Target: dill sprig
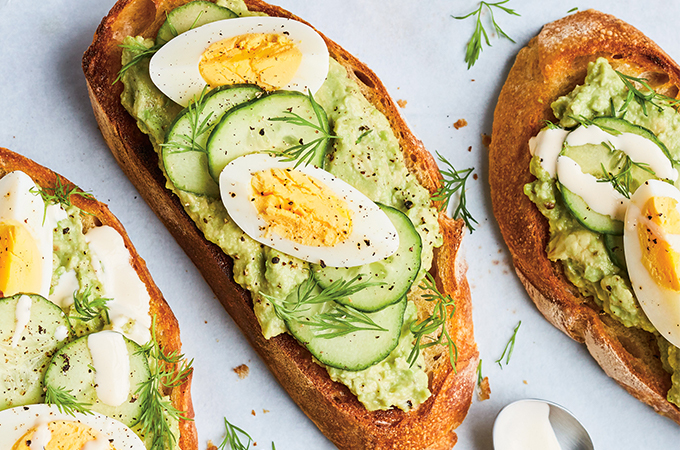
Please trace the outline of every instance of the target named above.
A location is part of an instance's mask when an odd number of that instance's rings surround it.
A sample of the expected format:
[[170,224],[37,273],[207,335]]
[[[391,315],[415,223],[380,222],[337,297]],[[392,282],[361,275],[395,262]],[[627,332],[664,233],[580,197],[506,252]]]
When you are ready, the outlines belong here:
[[206,85],[197,99],[195,96],[192,102],[187,106],[188,110],[186,114],[188,115],[190,128],[190,135],[184,134],[175,135],[171,141],[160,145],[163,147],[174,149],[179,153],[194,151],[207,153],[205,146],[200,143],[199,139],[211,129],[210,120],[214,114],[211,110],[208,114],[204,114],[206,102],[205,97],[209,89]]
[[[366,288],[383,284],[382,282],[362,281],[364,274],[360,274],[349,280],[337,280],[324,289],[319,290],[317,282],[311,277],[297,287],[295,302],[281,302],[272,296],[262,293],[263,297],[273,304],[277,316],[284,321],[300,321],[301,314],[309,311],[311,305],[333,302],[352,295]],[[351,307],[338,304],[330,311],[314,315],[305,319],[304,323],[318,329],[316,336],[324,338],[331,338],[345,335],[357,331],[363,330],[386,331],[383,327],[379,326],[367,315]]]
[[[219,450],[248,450],[253,440],[249,434],[241,428],[230,423],[225,416],[224,420],[225,426],[225,437],[221,444],[218,447]],[[247,439],[245,443],[241,441]]]
[[[651,167],[647,163],[635,162],[626,154],[621,152],[618,160],[616,166],[622,168],[615,174],[605,168],[604,164],[601,163],[601,168],[604,173],[604,178],[596,180],[599,182],[606,182],[611,183],[613,188],[627,199],[630,199],[631,191],[631,183],[633,179],[631,171],[633,167],[637,167],[653,176],[657,176]],[[611,152],[615,150],[610,144],[603,142],[602,144],[606,146]]]
[[518,330],[522,322],[520,320],[514,329],[513,333],[510,339],[506,345],[502,354],[500,358],[495,361],[502,369],[502,362],[505,357],[505,365],[508,365],[513,352],[517,335]]
[[475,168],[470,168],[457,171],[453,165],[440,154],[437,152],[438,159],[449,168],[441,171],[443,178],[441,181],[442,185],[432,196],[432,200],[436,202],[441,202],[439,206],[439,211],[447,209],[452,196],[459,191],[458,203],[453,214],[453,219],[462,218],[472,233],[475,229],[471,223],[477,224],[478,223],[467,209],[466,198],[466,191],[465,184]]
[[49,384],[45,389],[45,404],[52,404],[56,405],[60,412],[74,416],[76,412],[79,413],[89,415],[94,414],[88,408],[92,404],[79,402],[73,394],[71,390],[67,390],[62,387],[55,387]]
[[119,47],[132,51],[136,53],[130,61],[121,67],[116,78],[112,84],[114,84],[119,81],[128,70],[138,64],[143,60],[152,56],[161,48],[163,44],[158,44],[151,47],[147,47],[142,43],[136,41],[132,44],[120,44]]
[[98,297],[93,293],[91,284],[79,295],[77,291],[73,293],[73,306],[78,316],[70,316],[71,319],[76,319],[84,321],[90,321],[100,316],[104,315],[107,323],[111,322],[110,321],[108,313],[109,309],[106,303],[112,300],[111,298]]
[[480,358],[477,369],[476,370],[477,380],[477,384],[476,382],[478,388],[480,387],[483,381],[482,368],[482,359]]
[[[436,345],[446,345],[448,349],[450,362],[454,371],[456,371],[456,364],[458,356],[458,349],[455,343],[449,334],[446,324],[447,320],[454,316],[456,309],[455,301],[449,295],[443,296],[437,288],[433,276],[427,271],[426,276],[419,288],[427,293],[422,294],[422,298],[429,302],[436,302],[433,312],[430,316],[419,322],[415,321],[410,324],[410,331],[414,335],[415,343],[406,361],[412,366],[417,360],[421,350]],[[436,332],[436,339],[429,335]]]
[[84,191],[72,184],[64,184],[60,176],[56,173],[55,184],[51,187],[44,187],[36,186],[30,188],[29,192],[35,195],[39,195],[45,204],[43,218],[43,225],[46,218],[48,205],[53,205],[60,204],[67,208],[72,206],[71,199],[70,199],[72,195],[77,195],[89,199],[93,198],[92,194]]
[[476,23],[474,31],[471,38],[467,44],[465,60],[469,69],[475,64],[482,50],[482,35],[487,46],[491,46],[489,38],[481,19],[484,6],[488,9],[493,26],[498,35],[507,39],[514,43],[516,42],[506,34],[495,21],[493,9],[495,7],[511,15],[520,16],[516,11],[503,5],[510,0],[505,0],[493,3],[481,1],[477,9],[464,16],[451,16],[458,20],[465,19],[476,14]]
[[152,339],[137,352],[145,355],[150,361],[150,378],[142,383],[135,392],[141,405],[142,414],[139,419],[142,434],[146,435],[150,434],[152,439],[149,450],[164,450],[172,447],[177,440],[164,416],[165,413],[171,418],[177,420],[192,420],[185,416],[185,412],[179,410],[173,406],[170,399],[164,397],[163,390],[174,388],[182,384],[191,372],[193,360],[188,361],[177,351],[167,354],[161,349],[156,339],[155,329],[156,317],[154,316],[151,328]]
[[320,137],[309,142],[305,143],[301,142],[298,144],[277,152],[277,156],[281,157],[283,161],[289,162],[296,161],[294,168],[302,164],[309,165],[313,161],[318,149],[326,144],[331,139],[341,139],[331,134],[321,126],[326,121],[322,118],[325,113],[321,107],[315,100],[310,90],[308,96],[318,124],[313,123],[297,114],[287,110],[283,111],[284,116],[269,118],[270,121],[283,122],[294,125],[311,128],[320,133]]
[[[627,88],[627,95],[625,100],[619,111],[625,111],[629,105],[633,100],[639,104],[642,109],[645,116],[647,116],[647,102],[661,111],[663,107],[655,101],[666,103],[667,106],[676,107],[680,103],[680,99],[676,99],[662,94],[656,93],[647,82],[648,80],[645,78],[629,76],[615,70],[616,73]],[[634,84],[634,82],[643,86],[648,92],[641,92]]]
[[[355,144],[356,145],[360,143],[366,136],[370,134],[373,130],[369,128],[370,129],[367,129],[356,139]],[[362,128],[364,127],[360,127],[360,131]]]
[[562,127],[558,124],[552,122],[552,121],[546,119],[544,120],[543,121],[544,127],[550,129],[562,129]]

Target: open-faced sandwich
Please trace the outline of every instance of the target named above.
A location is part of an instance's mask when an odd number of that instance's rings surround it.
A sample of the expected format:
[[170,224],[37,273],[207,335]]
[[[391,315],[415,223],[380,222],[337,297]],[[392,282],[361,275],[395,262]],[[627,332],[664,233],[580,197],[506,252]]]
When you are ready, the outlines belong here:
[[632,394],[680,424],[680,330],[679,213],[680,116],[677,111],[680,68],[667,54],[635,28],[609,15],[591,10],[577,13],[545,26],[519,53],[502,90],[495,112],[490,157],[490,181],[494,212],[521,281],[543,315],[571,338],[583,343],[606,372]]
[[441,176],[432,156],[410,132],[378,78],[366,66],[298,18],[277,7],[256,0],[207,2],[120,0],[101,23],[83,62],[94,111],[105,139],[128,176],[202,272],[212,289],[281,383],[302,409],[339,448],[449,448],[457,440],[453,429],[464,419],[471,401],[478,358],[472,330],[469,290],[460,251],[464,223],[448,218],[431,198],[439,190]]
[[188,450],[198,448],[190,394],[191,366],[180,353],[181,346],[178,322],[151,277],[144,262],[136,252],[122,226],[106,206],[65,179],[45,168],[4,148],[0,148],[0,351],[0,440],[3,448],[24,449]]

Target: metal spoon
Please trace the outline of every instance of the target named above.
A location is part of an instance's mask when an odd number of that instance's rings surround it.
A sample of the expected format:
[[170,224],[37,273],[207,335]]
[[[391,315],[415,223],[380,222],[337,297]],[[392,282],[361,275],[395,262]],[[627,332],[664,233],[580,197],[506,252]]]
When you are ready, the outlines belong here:
[[561,406],[552,402],[538,399],[527,399],[514,402],[503,408],[499,413],[495,421],[493,431],[494,450],[508,450],[516,448],[531,449],[582,450],[595,450],[592,441],[584,426],[567,410]]

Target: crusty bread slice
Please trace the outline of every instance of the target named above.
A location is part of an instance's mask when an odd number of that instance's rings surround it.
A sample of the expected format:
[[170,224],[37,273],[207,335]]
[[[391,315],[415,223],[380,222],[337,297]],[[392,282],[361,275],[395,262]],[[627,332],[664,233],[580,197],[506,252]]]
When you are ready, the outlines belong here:
[[[105,139],[122,168],[199,269],[219,299],[284,388],[324,434],[340,448],[410,449],[449,448],[457,441],[453,429],[461,423],[471,403],[478,354],[473,335],[469,287],[465,277],[466,267],[460,253],[461,240],[464,233],[462,221],[455,221],[441,214],[440,222],[445,242],[436,252],[432,271],[441,292],[449,294],[456,300],[458,310],[447,326],[458,347],[456,370],[448,363],[448,352],[439,346],[425,350],[432,397],[415,410],[407,413],[397,409],[368,412],[345,386],[331,381],[325,369],[314,363],[310,354],[287,334],[268,340],[263,338],[249,295],[233,281],[232,262],[219,248],[206,240],[183,210],[177,198],[165,188],[165,180],[158,166],[158,160],[149,140],[120,104],[121,83],[113,84],[121,65],[121,50],[118,46],[126,35],[154,36],[170,10],[187,0],[119,0],[102,22],[82,60],[94,112]],[[433,192],[439,187],[440,174],[433,158],[412,134],[377,76],[363,64],[332,41],[324,37],[332,57],[348,68],[348,76],[356,80],[367,99],[388,118],[398,138],[409,169],[427,189]],[[250,9],[273,15],[301,20],[288,12],[258,0],[245,0]],[[415,297],[421,318],[430,313],[432,305]]]
[[520,51],[503,87],[495,111],[489,158],[489,178],[494,213],[513,258],[515,269],[537,307],[548,320],[573,339],[586,344],[590,352],[606,372],[632,394],[680,424],[680,410],[665,399],[671,383],[669,374],[663,369],[656,340],[652,334],[640,330],[626,328],[602,312],[591,298],[584,298],[564,276],[561,265],[548,260],[545,249],[549,238],[548,222],[523,192],[524,185],[534,179],[529,170],[530,155],[528,142],[544,125],[544,120],[555,120],[550,104],[584,81],[588,63],[599,57],[606,57],[614,68],[627,74],[646,77],[657,91],[675,97],[680,86],[680,67],[653,42],[632,26],[609,15],[588,9],[549,24]]
[[[106,205],[89,196],[71,195],[70,202],[88,214],[82,216],[84,232],[96,226],[106,225],[115,229],[122,237],[131,255],[131,264],[141,280],[146,286],[151,300],[149,314],[156,317],[156,339],[166,354],[181,351],[180,331],[178,322],[162,294],[154,282],[144,262],[132,244],[123,226],[111,212]],[[12,171],[22,171],[31,177],[39,187],[54,187],[57,183],[57,176],[67,192],[75,185],[63,177],[29,159],[4,148],[0,147],[0,178]],[[172,405],[179,410],[185,412],[184,416],[193,419],[194,413],[191,396],[191,373],[182,384],[164,393],[171,398]],[[198,448],[196,427],[193,420],[183,420],[179,423],[180,429],[179,443],[183,450],[193,450]]]

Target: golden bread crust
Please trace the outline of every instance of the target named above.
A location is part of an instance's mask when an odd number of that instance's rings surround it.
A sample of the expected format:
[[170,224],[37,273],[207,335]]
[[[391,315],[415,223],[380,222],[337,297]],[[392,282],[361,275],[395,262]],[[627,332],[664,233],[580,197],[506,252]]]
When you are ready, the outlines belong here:
[[616,69],[628,74],[647,77],[656,90],[675,97],[680,86],[680,67],[653,42],[632,26],[612,16],[588,9],[549,24],[520,51],[501,91],[495,111],[489,159],[489,177],[494,214],[512,255],[515,268],[528,293],[544,316],[554,325],[575,340],[586,344],[591,354],[609,375],[636,397],[680,424],[680,409],[666,401],[666,393],[670,387],[670,376],[662,367],[655,338],[649,333],[625,327],[602,313],[592,299],[582,297],[575,286],[565,278],[560,264],[550,262],[545,251],[549,238],[548,222],[523,192],[524,185],[535,179],[529,171],[530,155],[528,144],[529,138],[537,134],[545,120],[555,120],[550,106],[557,98],[568,93],[585,79],[588,63],[599,57],[606,57]]
[[[435,253],[433,271],[439,288],[457,301],[457,312],[446,326],[458,345],[459,355],[456,370],[452,370],[445,351],[427,351],[432,398],[408,414],[398,409],[368,412],[345,386],[331,381],[325,369],[314,363],[310,354],[287,334],[268,340],[263,337],[248,293],[233,281],[232,262],[218,247],[206,240],[183,210],[177,198],[165,188],[165,182],[149,139],[138,129],[134,120],[123,108],[120,101],[121,83],[112,84],[121,66],[119,44],[126,35],[154,36],[169,10],[187,1],[183,0],[119,0],[102,22],[82,60],[95,115],[105,139],[124,171],[199,269],[216,295],[276,377],[292,398],[331,441],[341,448],[404,449],[449,448],[457,441],[453,429],[461,423],[471,403],[478,355],[473,336],[470,294],[465,275],[466,268],[460,254],[460,243],[464,233],[462,221],[454,221],[441,214],[440,222],[445,242]],[[433,193],[439,186],[440,175],[435,161],[408,129],[396,106],[375,74],[363,64],[332,41],[324,37],[331,55],[347,68],[349,76],[356,80],[366,98],[388,118],[400,143],[409,169]],[[285,10],[258,0],[246,0],[249,9],[302,21]],[[430,305],[420,300],[418,314],[424,315]]]
[[[84,231],[96,226],[106,225],[115,229],[122,237],[126,246],[130,253],[132,265],[140,278],[147,288],[151,300],[149,314],[156,317],[156,336],[161,347],[166,353],[181,352],[181,345],[179,325],[177,320],[159,289],[153,281],[144,261],[133,246],[123,226],[111,212],[106,205],[90,197],[74,195],[70,199],[73,204],[88,214],[82,216]],[[55,186],[58,176],[61,183],[69,189],[76,186],[65,178],[27,158],[0,146],[0,177],[15,170],[22,171],[31,177],[38,186],[45,187]],[[185,382],[169,391],[165,395],[170,395],[173,406],[178,409],[186,412],[185,417],[193,419],[194,415],[191,397],[191,374]],[[197,448],[197,434],[194,420],[180,421],[180,447],[185,450]]]

